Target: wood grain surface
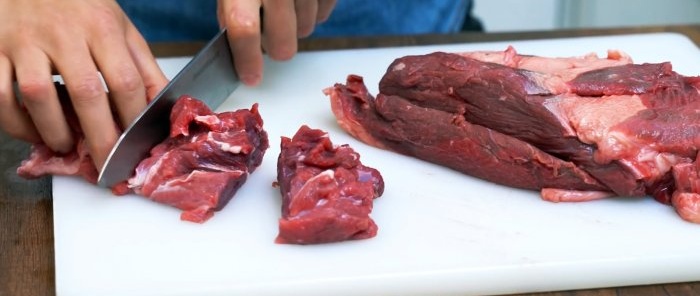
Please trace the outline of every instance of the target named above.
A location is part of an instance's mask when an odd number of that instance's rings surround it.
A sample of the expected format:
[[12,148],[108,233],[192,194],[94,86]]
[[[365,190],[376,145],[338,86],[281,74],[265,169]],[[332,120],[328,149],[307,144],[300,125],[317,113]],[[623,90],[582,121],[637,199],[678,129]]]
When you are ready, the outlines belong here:
[[[29,295],[55,295],[54,247],[51,184],[51,179],[24,180],[17,176],[15,170],[29,152],[29,145],[10,138],[0,132],[0,170],[3,174],[0,178],[0,296]],[[689,25],[685,26],[665,26],[601,29],[549,31],[512,33],[469,33],[450,35],[393,36],[363,38],[347,38],[313,39],[302,40],[299,46],[300,51],[305,51],[435,44],[513,40],[538,39],[658,32],[678,32],[690,37],[695,43],[700,45],[700,25]],[[653,285],[539,293],[522,295],[561,296],[658,295],[682,296],[700,295],[700,281],[689,283],[674,283]],[[159,57],[172,56],[190,56],[204,44],[198,43],[187,44],[151,44],[154,54]]]

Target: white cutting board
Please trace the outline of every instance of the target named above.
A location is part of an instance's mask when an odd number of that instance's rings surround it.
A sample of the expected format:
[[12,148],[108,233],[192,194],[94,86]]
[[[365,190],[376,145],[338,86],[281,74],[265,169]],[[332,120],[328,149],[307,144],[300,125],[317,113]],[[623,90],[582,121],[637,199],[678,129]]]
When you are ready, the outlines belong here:
[[[76,178],[54,177],[53,185],[57,295],[393,295],[492,294],[556,290],[700,280],[700,226],[682,221],[672,209],[650,199],[620,198],[581,203],[551,203],[540,200],[538,193],[509,188],[486,182],[425,162],[367,146],[347,135],[337,126],[322,89],[344,80],[348,73],[362,74],[372,93],[389,63],[398,56],[438,51],[502,50],[513,44],[520,53],[553,56],[581,55],[593,51],[603,54],[610,48],[625,50],[638,62],[672,61],[675,69],[685,75],[700,75],[700,51],[689,39],[675,33],[625,36],[354,50],[304,52],[288,63],[266,62],[264,83],[258,88],[240,87],[218,111],[247,108],[257,101],[272,143],[263,163],[228,205],[203,225],[179,221],[179,210],[135,196],[118,197]],[[280,135],[291,136],[302,123],[328,131],[335,144],[348,143],[361,153],[364,164],[380,169],[386,184],[385,194],[376,201],[372,215],[379,227],[378,235],[373,239],[313,246],[280,245],[274,243],[280,210],[280,194],[271,185],[275,178]],[[187,62],[188,58],[160,59],[165,72],[171,77]]]

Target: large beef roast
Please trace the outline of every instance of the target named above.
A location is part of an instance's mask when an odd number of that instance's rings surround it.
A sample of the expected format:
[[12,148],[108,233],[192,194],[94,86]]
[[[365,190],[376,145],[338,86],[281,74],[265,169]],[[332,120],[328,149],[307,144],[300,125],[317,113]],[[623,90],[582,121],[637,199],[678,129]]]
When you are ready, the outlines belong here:
[[363,165],[360,161],[360,155],[347,145],[334,146],[326,133],[320,130],[302,126],[292,138],[282,137],[280,154],[278,158],[278,184],[283,198],[282,209],[282,216],[279,221],[279,234],[275,242],[294,244],[313,244],[370,238],[376,235],[378,227],[370,217],[373,205],[373,200],[383,193],[384,185],[382,177],[377,170]]
[[181,219],[200,223],[205,221],[213,215],[213,211],[222,209],[245,182],[248,176],[261,164],[265,151],[269,146],[267,134],[263,127],[263,122],[255,104],[250,110],[246,109],[215,114],[202,102],[187,96],[180,97],[171,111],[171,129],[169,137],[163,142],[152,149],[149,157],[141,161],[135,171],[135,175],[128,180],[128,186],[136,193],[147,197],[157,202],[168,204],[183,210]]
[[633,64],[629,56],[617,51],[610,51],[605,59],[590,55],[572,58],[549,58],[519,55],[512,47],[503,52],[477,52],[457,54],[437,52],[425,55],[401,57],[393,62],[380,82],[376,98],[369,94],[360,76],[350,75],[345,83],[324,90],[330,96],[333,110],[339,124],[352,135],[369,144],[450,167],[456,170],[500,184],[540,191],[546,201],[581,201],[613,196],[654,196],[658,201],[673,205],[682,218],[700,224],[700,203],[697,153],[700,146],[700,77],[684,77],[673,71],[670,63],[650,64]]

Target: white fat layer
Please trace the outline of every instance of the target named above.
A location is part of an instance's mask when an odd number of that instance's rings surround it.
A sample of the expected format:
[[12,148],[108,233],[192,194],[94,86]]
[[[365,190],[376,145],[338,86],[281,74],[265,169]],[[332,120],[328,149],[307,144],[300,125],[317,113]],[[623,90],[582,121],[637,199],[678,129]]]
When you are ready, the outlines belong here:
[[205,123],[209,125],[216,125],[220,123],[221,121],[217,116],[213,115],[199,115],[194,118],[194,120],[200,122]]
[[[191,182],[194,178],[200,175],[205,175],[211,173],[206,171],[199,170],[195,170],[190,172],[187,176],[182,176],[169,180],[164,183],[160,184],[153,192],[153,194],[157,193],[172,192],[177,191],[183,189],[179,184],[187,183]],[[244,172],[237,170],[231,170],[232,172],[237,171],[243,174]]]
[[597,149],[594,156],[597,163],[606,163],[617,160],[631,171],[636,178],[654,180],[669,172],[673,166],[690,160],[670,153],[660,152],[655,145],[642,144],[638,143],[635,137],[624,132],[609,129],[630,117],[647,108],[642,102],[640,97],[636,95],[587,99],[589,98],[568,99],[564,95],[546,100],[544,105],[558,120],[568,133],[575,135],[584,143],[596,145]]
[[330,169],[328,169],[309,179],[306,183],[307,184],[313,182],[317,179],[322,178],[327,178],[334,179],[334,171]]
[[178,186],[178,184],[190,182],[194,177],[203,173],[203,171],[195,170],[191,172],[185,177],[181,176],[176,178],[171,179],[161,184],[153,191],[154,195],[156,192],[160,193],[177,191],[181,189],[181,186]]
[[230,166],[223,165],[219,165],[214,163],[201,163],[200,162],[199,167],[208,169],[211,171],[232,172],[244,172],[241,170],[235,169]]
[[230,153],[237,154],[241,153],[242,149],[242,146],[238,145],[232,145],[229,143],[222,141],[217,140],[212,136],[216,133],[211,132],[207,132],[207,141],[213,143],[219,147],[222,151],[225,151]]
[[611,192],[601,191],[584,191],[563,189],[553,188],[542,188],[540,194],[541,192],[541,199],[552,202],[577,202],[595,200],[615,196],[615,194]]
[[334,180],[334,171],[330,169],[328,169],[308,179],[304,184],[297,192],[304,192],[306,191],[308,186],[310,186],[315,183],[319,180],[323,178],[328,178],[332,180]]
[[224,143],[226,142],[222,143],[218,143],[220,144],[220,148],[224,151],[226,151],[234,154],[238,154],[242,151],[242,147],[239,145],[233,145],[233,146],[228,143]]
[[565,136],[572,136],[576,135],[576,132],[572,126],[567,115],[561,107],[560,102],[562,99],[562,97],[553,97],[545,100],[543,104],[546,109],[559,121],[560,125],[564,128],[565,132]]
[[[334,170],[328,169],[318,174],[307,180],[304,184],[295,194],[303,193],[310,190],[309,186],[313,186],[310,184],[315,184],[318,179],[325,178],[329,178],[334,181]],[[289,220],[294,220],[304,216],[308,211],[308,209],[305,209],[297,213],[292,216],[288,217]],[[325,199],[320,199],[316,202],[315,207],[324,205],[328,201]],[[294,198],[291,203],[294,204]],[[292,204],[290,207],[294,207]]]
[[644,147],[634,158],[628,159],[622,159],[618,161],[630,170],[637,179],[650,178],[653,180],[668,173],[672,168],[674,166],[678,164],[692,161],[692,160],[669,153],[659,153],[658,151]]
[[160,169],[163,160],[167,157],[169,153],[165,153],[163,156],[159,157],[157,161],[152,165],[150,167],[142,168],[139,166],[137,167],[135,176],[128,180],[128,188],[138,188],[142,186],[147,182],[149,182],[153,177]]
[[575,126],[579,139],[586,143],[593,144],[597,144],[600,150],[607,151],[614,151],[620,143],[629,142],[629,136],[624,134],[615,134],[608,129],[617,125],[647,108],[643,103],[640,97],[636,95],[629,96],[621,95],[622,96],[604,97],[583,101],[582,100],[576,101],[571,100],[567,103],[570,105],[564,107],[564,111],[570,113],[566,116],[572,121]]

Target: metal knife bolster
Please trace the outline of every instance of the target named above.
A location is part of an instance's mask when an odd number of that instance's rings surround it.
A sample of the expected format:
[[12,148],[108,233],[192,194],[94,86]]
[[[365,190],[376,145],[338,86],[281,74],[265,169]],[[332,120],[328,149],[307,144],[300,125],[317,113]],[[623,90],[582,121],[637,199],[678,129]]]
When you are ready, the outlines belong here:
[[104,187],[111,187],[131,177],[138,163],[147,157],[151,148],[162,141],[168,136],[170,127],[169,117],[172,107],[180,96],[188,95],[201,100],[214,110],[220,106],[241,83],[234,70],[231,52],[225,30],[222,30],[201,50],[192,59],[149,104],[136,120],[129,126],[121,136],[108,157],[98,177],[98,185]]

